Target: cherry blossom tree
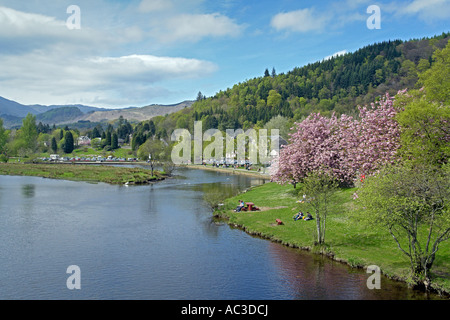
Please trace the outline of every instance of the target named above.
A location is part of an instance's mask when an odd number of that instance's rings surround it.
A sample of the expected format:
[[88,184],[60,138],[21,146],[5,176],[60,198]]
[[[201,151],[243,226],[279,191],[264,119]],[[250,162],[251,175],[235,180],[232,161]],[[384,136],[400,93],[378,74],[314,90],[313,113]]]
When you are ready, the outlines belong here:
[[334,137],[338,128],[338,118],[333,114],[331,118],[322,117],[318,112],[317,114],[312,114],[306,119],[300,123],[296,123],[297,131],[292,134],[290,140],[291,144],[283,147],[280,151],[280,156],[278,160],[278,170],[273,176],[273,180],[282,183],[293,183],[294,185],[306,177],[307,173],[322,167],[331,168],[336,167],[338,153],[334,141]]
[[280,183],[291,183],[295,184],[303,180],[310,172],[318,170],[327,170],[342,183],[350,185],[361,175],[370,174],[379,169],[383,164],[395,162],[396,154],[400,144],[400,132],[398,124],[395,118],[397,111],[394,105],[394,99],[387,94],[381,100],[366,107],[359,107],[359,120],[343,114],[339,119],[335,114],[328,118],[316,113],[312,114],[300,123],[296,123],[296,130],[290,137],[290,144],[281,149],[278,161],[278,170],[273,174],[272,179]]

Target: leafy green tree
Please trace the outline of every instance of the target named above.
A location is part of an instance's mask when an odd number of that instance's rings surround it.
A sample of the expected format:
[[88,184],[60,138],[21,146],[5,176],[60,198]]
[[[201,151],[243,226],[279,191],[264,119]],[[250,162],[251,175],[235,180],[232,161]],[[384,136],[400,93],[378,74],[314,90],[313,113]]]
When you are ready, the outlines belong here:
[[118,139],[118,135],[115,133],[112,134],[111,143],[111,148],[114,150],[119,148]]
[[149,136],[151,137],[155,135],[156,131],[155,123],[151,120],[149,122]]
[[207,98],[200,92],[199,91],[196,99],[196,101],[201,101]]
[[279,107],[282,101],[282,96],[275,90],[270,90],[269,93],[269,95],[267,99],[267,105],[273,107]]
[[94,128],[92,132],[92,138],[96,138],[101,137],[101,135],[97,127],[98,126],[94,127]]
[[37,146],[37,139],[38,135],[36,123],[36,116],[35,116],[30,113],[22,120],[22,125],[20,134],[20,138],[22,139],[24,143],[24,147],[31,153],[35,151]]
[[148,163],[149,163],[151,168],[152,176],[154,175],[154,170],[155,166],[167,159],[166,158],[167,153],[168,154],[165,150],[164,144],[161,140],[157,139],[153,140],[154,139],[148,139],[145,143],[140,146],[138,152],[138,157],[143,160],[148,159]]
[[427,95],[431,100],[442,103],[448,106],[450,105],[450,42],[448,42],[446,47],[441,50],[436,50],[433,55],[434,61],[431,68],[419,75],[419,83],[423,85],[425,88]]
[[107,146],[111,146],[112,142],[112,136],[111,131],[107,131],[106,136],[106,141],[105,145]]
[[139,131],[133,134],[132,143],[132,149],[133,151],[137,151],[141,145],[145,143],[147,137],[146,136],[140,129]]
[[3,126],[3,120],[4,119],[0,118],[0,154],[2,154],[6,153],[6,147],[8,135],[4,127]]
[[357,193],[357,199],[362,217],[366,219],[371,224],[375,223],[387,229],[393,238],[399,249],[409,260],[413,282],[424,284],[428,288],[431,280],[430,271],[435,260],[440,244],[450,238],[450,215],[448,202],[450,195],[450,164],[438,168],[425,164],[414,165],[397,165],[384,168],[376,175],[367,177]]
[[310,172],[303,180],[300,194],[306,195],[305,199],[315,214],[316,226],[317,233],[316,234],[316,244],[321,245],[325,244],[326,224],[327,217],[330,212],[330,206],[333,196],[337,190],[339,184],[335,178],[325,170],[318,170]]
[[423,89],[400,93],[396,98],[396,106],[403,111],[398,113],[397,118],[402,130],[401,135],[402,148],[401,151],[405,158],[425,163],[440,164],[448,162],[450,151],[450,95],[449,91],[450,83],[450,41],[444,49],[436,51],[433,56],[435,60],[431,67],[419,75],[419,80],[420,84],[425,85]]
[[439,164],[446,163],[450,155],[450,107],[441,105],[441,103],[435,101],[431,101],[423,92],[415,90],[406,94],[401,94],[397,95],[396,102],[397,106],[404,109],[397,114],[396,118],[401,128],[401,147],[400,151],[404,159],[409,159],[416,162]]
[[69,154],[73,152],[74,148],[74,140],[73,135],[70,130],[65,133],[63,149],[64,153]]
[[18,155],[22,156],[26,156],[29,154],[34,152],[37,148],[37,141],[38,135],[36,123],[36,117],[30,113],[22,120],[22,126],[20,129],[13,142],[13,148]]
[[[287,118],[283,116],[279,115],[275,117],[274,117],[268,122],[265,124],[264,128],[268,130],[276,129],[280,130],[279,131],[280,136],[287,140],[288,139],[289,139],[290,126],[290,122],[288,118]],[[270,131],[267,133],[270,134]]]
[[52,137],[51,142],[51,148],[54,153],[56,153],[58,149],[58,147],[57,142],[55,137]]

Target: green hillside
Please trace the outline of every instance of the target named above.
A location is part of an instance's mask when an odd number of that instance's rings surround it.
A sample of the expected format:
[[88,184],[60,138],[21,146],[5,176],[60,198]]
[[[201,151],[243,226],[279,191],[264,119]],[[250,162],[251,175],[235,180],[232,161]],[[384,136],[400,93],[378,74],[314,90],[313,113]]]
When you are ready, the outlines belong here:
[[176,128],[186,128],[192,130],[194,121],[203,120],[203,129],[217,128],[221,130],[242,128],[247,129],[255,126],[262,127],[273,118],[280,115],[286,118],[288,126],[314,112],[320,112],[325,115],[333,113],[353,115],[359,106],[371,103],[387,92],[394,94],[401,89],[417,87],[418,73],[431,67],[433,51],[444,48],[450,38],[450,32],[431,38],[416,39],[407,41],[398,40],[382,42],[367,46],[351,53],[299,67],[285,74],[276,74],[275,70],[266,70],[262,76],[245,81],[218,93],[212,97],[206,98],[200,93],[192,108],[189,108],[165,117],[153,119],[158,129],[171,133]]
[[59,108],[56,108],[43,113],[37,115],[36,119],[42,123],[51,124],[65,122],[73,120],[84,115],[80,109],[76,107],[63,107]]

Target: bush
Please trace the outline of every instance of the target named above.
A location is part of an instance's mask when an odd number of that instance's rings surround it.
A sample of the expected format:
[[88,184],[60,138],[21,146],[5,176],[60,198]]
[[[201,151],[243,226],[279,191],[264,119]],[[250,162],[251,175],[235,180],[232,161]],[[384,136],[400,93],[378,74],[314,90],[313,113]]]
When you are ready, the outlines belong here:
[[0,163],[7,163],[9,159],[6,155],[2,154],[0,154]]

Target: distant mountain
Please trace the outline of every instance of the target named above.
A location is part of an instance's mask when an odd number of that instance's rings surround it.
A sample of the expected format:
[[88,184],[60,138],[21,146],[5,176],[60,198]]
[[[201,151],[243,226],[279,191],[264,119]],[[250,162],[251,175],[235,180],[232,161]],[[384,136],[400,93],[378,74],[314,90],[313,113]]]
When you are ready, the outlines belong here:
[[77,107],[73,107],[69,106],[65,107],[56,108],[49,110],[36,116],[36,121],[45,124],[59,124],[65,122],[70,120],[68,119],[77,119],[83,116],[85,114]]
[[86,106],[84,105],[53,105],[49,106],[39,105],[24,105],[8,99],[0,97],[0,116],[4,121],[4,127],[9,128],[16,127],[22,125],[22,119],[29,113],[36,115],[36,120],[44,124],[55,125],[69,124],[79,122],[91,122],[93,123],[117,120],[121,116],[125,119],[138,122],[148,120],[156,116],[170,114],[191,106],[195,101],[185,101],[178,104],[170,105],[151,105],[143,107],[132,107],[124,109],[110,109]]
[[30,107],[35,110],[36,110],[37,113],[42,113],[56,109],[69,107],[78,108],[83,114],[96,111],[107,111],[112,109],[94,107],[83,105],[77,104],[75,105],[52,105],[48,106],[40,105],[32,105],[28,106]]
[[36,114],[41,113],[32,108],[32,107],[20,104],[14,101],[9,100],[2,97],[0,97],[0,116],[5,115],[7,115],[17,117],[24,117],[29,113]]
[[8,99],[0,97],[0,115],[7,115],[19,117],[25,117],[29,113],[36,115],[39,114],[44,113],[51,110],[60,108],[65,107],[74,107],[78,108],[81,112],[86,113],[97,111],[106,111],[111,109],[100,108],[82,105],[52,105],[48,106],[40,105],[24,105]]
[[193,101],[185,101],[178,104],[172,105],[151,105],[139,108],[135,108],[119,109],[104,111],[96,111],[92,113],[86,114],[78,120],[82,120],[94,122],[99,122],[116,120],[121,116],[125,119],[132,121],[136,121],[140,122],[143,121],[148,120],[154,117],[174,113],[189,107],[195,102]]
[[23,123],[22,122],[23,117],[19,117],[5,114],[1,115],[0,114],[0,118],[3,119],[3,126],[8,129],[10,129],[14,127],[19,126]]

